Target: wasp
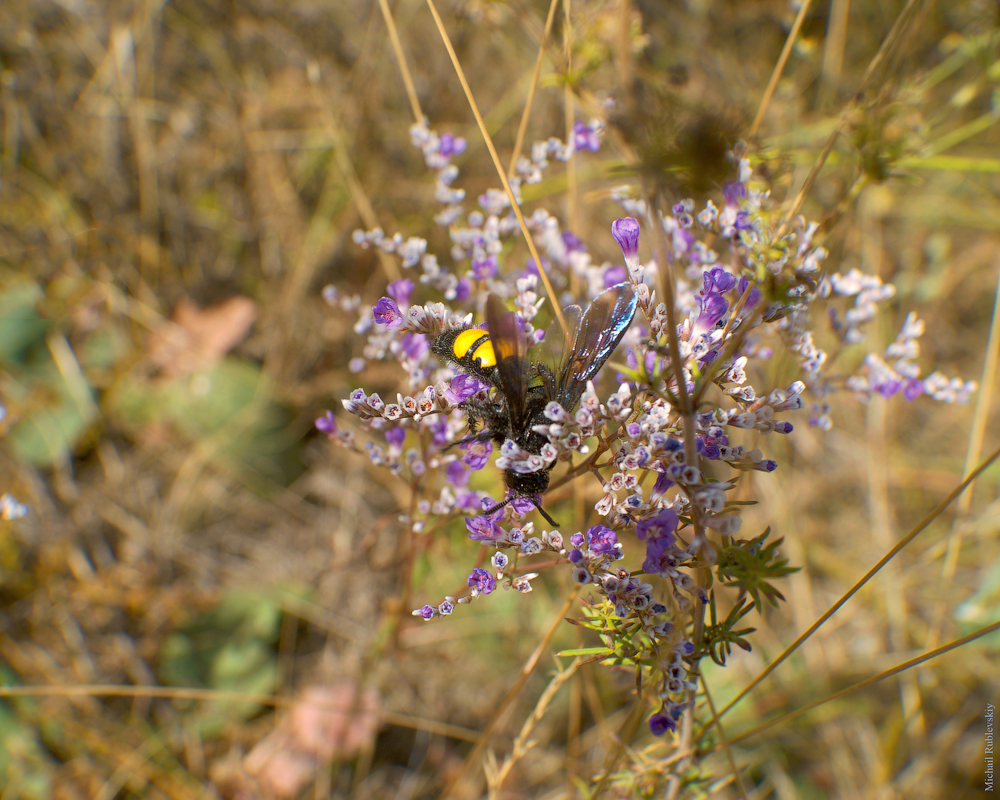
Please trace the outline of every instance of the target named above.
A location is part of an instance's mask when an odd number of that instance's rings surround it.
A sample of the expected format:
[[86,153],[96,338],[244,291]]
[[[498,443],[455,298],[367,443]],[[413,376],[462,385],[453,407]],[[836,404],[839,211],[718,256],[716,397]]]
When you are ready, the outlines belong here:
[[[544,414],[548,402],[555,401],[570,413],[575,408],[590,380],[594,378],[619,343],[632,322],[638,300],[634,285],[622,282],[599,295],[582,314],[579,306],[570,306],[562,312],[571,328],[563,349],[564,354],[554,369],[543,363],[529,361],[523,325],[515,313],[507,310],[495,293],[488,296],[485,309],[486,329],[468,327],[449,330],[437,336],[430,346],[433,353],[457,365],[495,390],[490,399],[464,402],[472,435],[456,444],[491,440],[500,446],[509,439],[528,452],[538,455],[548,439],[533,428],[551,422]],[[558,523],[543,509],[538,498],[548,488],[552,466],[532,473],[520,473],[512,469],[505,470],[506,499],[484,512],[489,515],[517,498],[529,498],[549,524],[558,527]]]

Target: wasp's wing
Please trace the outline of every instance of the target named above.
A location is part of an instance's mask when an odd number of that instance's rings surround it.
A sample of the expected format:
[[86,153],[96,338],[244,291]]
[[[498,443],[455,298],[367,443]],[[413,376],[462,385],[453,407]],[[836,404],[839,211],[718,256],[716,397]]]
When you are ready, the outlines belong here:
[[541,345],[542,353],[540,364],[536,365],[548,398],[555,399],[557,394],[556,381],[557,377],[550,368],[550,364],[557,369],[568,360],[571,350],[582,315],[582,309],[577,305],[571,305],[561,309],[568,332],[568,336],[564,331],[558,320],[554,319],[547,328]]
[[496,358],[496,367],[501,389],[511,415],[512,427],[516,427],[517,421],[523,420],[525,413],[525,402],[528,385],[527,345],[522,324],[515,314],[507,310],[497,296],[491,293],[487,298],[486,309],[486,321]]
[[595,376],[610,356],[632,322],[638,300],[634,287],[628,283],[621,283],[609,289],[597,297],[590,305],[580,321],[571,350],[559,373],[555,398],[568,410],[573,408],[584,391],[587,382]]

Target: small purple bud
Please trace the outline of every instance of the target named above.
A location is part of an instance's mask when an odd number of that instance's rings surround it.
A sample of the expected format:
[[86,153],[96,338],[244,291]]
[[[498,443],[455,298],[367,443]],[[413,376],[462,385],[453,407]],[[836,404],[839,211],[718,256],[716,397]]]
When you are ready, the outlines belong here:
[[331,436],[337,433],[338,427],[334,417],[333,412],[328,410],[323,417],[316,419],[315,424],[316,428],[321,432]]
[[636,219],[628,217],[616,220],[612,225],[612,234],[619,245],[627,264],[638,261],[638,240],[640,227]]

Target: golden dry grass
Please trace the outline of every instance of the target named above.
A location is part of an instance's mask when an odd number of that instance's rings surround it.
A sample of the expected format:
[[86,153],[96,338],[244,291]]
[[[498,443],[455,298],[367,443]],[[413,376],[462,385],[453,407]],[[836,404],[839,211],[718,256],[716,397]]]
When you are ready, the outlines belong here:
[[[2,320],[3,483],[32,513],[0,527],[0,671],[4,685],[40,687],[0,702],[2,798],[264,797],[242,756],[293,720],[291,702],[306,686],[324,687],[333,706],[378,707],[379,736],[310,765],[317,777],[301,796],[400,797],[477,796],[484,792],[480,744],[503,761],[538,702],[541,717],[497,797],[583,797],[629,727],[633,677],[590,664],[546,695],[556,649],[588,643],[563,623],[568,576],[556,569],[526,597],[503,592],[441,624],[411,622],[409,609],[458,590],[480,551],[456,528],[414,542],[396,519],[410,501],[406,486],[313,433],[313,420],[358,385],[391,397],[403,378],[390,362],[351,376],[346,364],[361,348],[351,324],[320,299],[326,283],[373,304],[400,268],[351,244],[356,227],[427,236],[431,249],[448,250],[432,223],[433,185],[406,132],[414,116],[377,2],[5,2],[0,7],[0,284]],[[1000,268],[999,26],[995,3],[917,3],[903,41],[854,108],[850,104],[865,69],[905,4],[832,2],[807,14],[754,143],[779,203],[790,204],[843,113],[846,128],[804,199],[803,214],[819,221],[832,266],[878,274],[900,290],[871,337],[887,343],[911,309],[927,320],[921,364],[977,381],[998,355],[987,346]],[[974,407],[837,400],[834,431],[823,435],[798,424],[772,475],[754,475],[751,532],[771,525],[799,572],[781,584],[789,603],[757,619],[753,650],[705,673],[717,707],[725,705],[962,479],[963,474],[1000,443],[988,375],[978,429]],[[983,787],[984,708],[1000,699],[996,633],[733,745],[749,797],[976,797]],[[725,178],[697,170],[703,121],[745,137],[794,17],[785,2],[711,3],[631,3],[635,51],[625,60],[621,3],[573,3],[569,69],[560,8],[526,140],[565,135],[566,83],[582,117],[632,77],[650,118],[672,136],[701,201]],[[722,722],[731,737],[995,621],[1000,580],[1000,472],[994,466]],[[502,161],[510,157],[544,26],[543,3],[464,1],[440,9]],[[390,4],[420,105],[434,127],[467,137],[461,182],[472,197],[498,180],[424,1]],[[563,216],[573,231],[605,231],[614,214],[606,195],[630,142],[627,119],[596,158],[542,184],[527,199]],[[641,797],[644,778],[662,773],[671,745],[638,736],[615,764]],[[555,636],[487,740],[480,735],[548,630]],[[741,796],[720,753],[705,756],[706,796]],[[617,256],[604,233],[589,238],[599,258]]]

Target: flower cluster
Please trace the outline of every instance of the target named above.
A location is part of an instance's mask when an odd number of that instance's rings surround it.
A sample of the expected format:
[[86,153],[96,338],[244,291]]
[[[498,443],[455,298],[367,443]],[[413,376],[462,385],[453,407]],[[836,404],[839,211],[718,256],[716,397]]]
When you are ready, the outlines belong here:
[[[629,216],[612,223],[624,264],[596,263],[582,241],[542,209],[525,218],[544,262],[512,264],[518,227],[505,192],[490,190],[479,196],[477,209],[466,212],[452,157],[463,152],[466,143],[417,124],[410,133],[437,177],[438,223],[446,228],[452,246],[446,258],[428,252],[426,239],[359,230],[354,241],[396,255],[404,269],[421,268],[418,280],[395,280],[370,311],[330,290],[327,300],[360,315],[356,329],[366,341],[352,368],[360,371],[368,360],[394,358],[408,377],[411,393],[389,403],[359,387],[342,405],[371,436],[360,448],[353,433],[342,430],[330,412],[316,424],[334,442],[357,450],[408,481],[421,496],[439,486],[436,500],[419,499],[408,523],[415,531],[443,518],[464,516],[470,539],[493,546],[492,572],[477,566],[468,577],[469,594],[414,610],[425,621],[450,615],[458,605],[491,594],[498,585],[530,592],[533,573],[524,573],[519,561],[542,553],[565,564],[573,581],[592,593],[586,624],[598,631],[616,662],[639,665],[655,674],[662,706],[648,721],[654,734],[674,730],[694,688],[687,675],[700,658],[746,642],[730,623],[710,626],[698,641],[692,635],[711,598],[694,574],[715,565],[721,548],[746,548],[737,580],[760,587],[769,600],[781,595],[762,579],[787,573],[774,548],[734,539],[741,527],[740,507],[726,499],[744,471],[773,472],[780,464],[740,438],[793,434],[793,423],[784,417],[804,408],[806,392],[816,398],[808,422],[830,428],[828,397],[843,388],[865,399],[875,393],[964,403],[975,386],[935,374],[921,381],[915,361],[923,325],[912,315],[883,355],[870,354],[835,378],[822,338],[835,342],[838,358],[864,342],[864,326],[895,290],[874,277],[823,271],[827,252],[812,242],[818,227],[800,219],[785,227],[747,159],[734,157],[737,178],[722,187],[721,206],[680,201],[665,215],[623,188],[613,195],[625,210],[662,228],[663,252],[643,264],[639,254],[640,222]],[[513,307],[530,348],[544,339],[557,353],[563,332],[536,327],[545,302],[538,292],[539,269],[544,268],[563,303],[568,286],[578,285],[591,300],[622,281],[632,285],[638,313],[621,341],[626,355],[617,388],[603,399],[592,381],[567,408],[545,385],[547,372],[530,356],[532,375],[550,400],[530,428],[537,437],[502,443],[494,465],[508,474],[531,475],[577,459],[565,476],[597,475],[602,490],[592,509],[600,522],[566,536],[556,530],[534,535],[533,523],[516,521],[533,512],[539,499],[516,496],[506,505],[467,489],[470,473],[487,468],[494,447],[475,426],[487,407],[496,418],[512,405],[499,389],[436,361],[428,342],[448,329],[472,327],[478,303],[491,291]],[[552,139],[535,144],[511,181],[517,203],[521,184],[538,180],[550,160],[598,149],[601,125],[577,124],[571,144]],[[753,386],[749,378],[782,345],[797,360],[802,376],[786,386]],[[646,548],[640,569],[619,566],[632,539]],[[573,353],[572,329],[563,350]]]

